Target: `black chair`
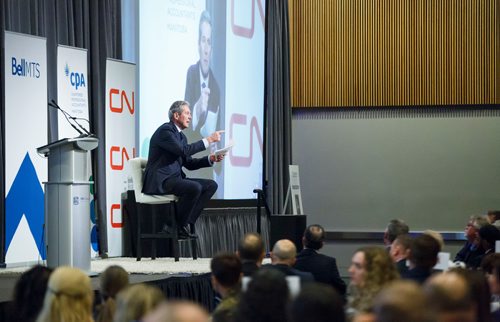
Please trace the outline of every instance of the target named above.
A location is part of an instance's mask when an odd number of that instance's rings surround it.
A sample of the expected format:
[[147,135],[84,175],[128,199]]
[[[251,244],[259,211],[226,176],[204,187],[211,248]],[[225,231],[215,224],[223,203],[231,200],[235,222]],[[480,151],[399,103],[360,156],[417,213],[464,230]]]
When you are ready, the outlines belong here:
[[[149,195],[142,193],[144,170],[148,160],[144,158],[134,158],[129,160],[131,168],[135,197],[137,208],[137,261],[141,261],[141,256],[142,240],[147,239],[152,239],[152,247],[151,258],[156,260],[156,243],[158,239],[172,239],[172,252],[174,255],[175,261],[179,261],[179,241],[177,233],[177,229],[176,214],[177,214],[176,203],[179,199],[174,195]],[[171,216],[170,221],[171,233],[162,232],[156,227],[158,212],[158,205],[170,204],[170,212]],[[152,231],[148,233],[142,232],[141,218],[147,214],[152,214]],[[195,238],[189,238],[191,245],[193,259],[197,260],[197,242]],[[152,211],[147,211],[149,207]],[[191,225],[192,231],[194,229]]]

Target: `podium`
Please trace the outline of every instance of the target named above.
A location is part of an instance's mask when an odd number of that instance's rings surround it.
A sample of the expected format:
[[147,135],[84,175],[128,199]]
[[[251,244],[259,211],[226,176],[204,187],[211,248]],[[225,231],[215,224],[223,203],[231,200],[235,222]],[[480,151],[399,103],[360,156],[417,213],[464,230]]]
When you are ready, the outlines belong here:
[[48,181],[44,182],[45,188],[45,230],[48,267],[71,266],[90,272],[90,186],[93,182],[89,180],[89,152],[98,146],[98,139],[93,137],[79,137],[77,138],[66,138],[41,147],[37,148],[38,153],[45,155],[48,159]]

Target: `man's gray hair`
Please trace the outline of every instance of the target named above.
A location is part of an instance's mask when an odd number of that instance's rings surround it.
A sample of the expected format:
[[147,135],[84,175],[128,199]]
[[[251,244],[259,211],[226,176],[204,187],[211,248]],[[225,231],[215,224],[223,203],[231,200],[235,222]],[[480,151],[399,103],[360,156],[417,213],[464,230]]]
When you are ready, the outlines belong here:
[[173,115],[176,113],[181,114],[183,110],[183,106],[188,106],[189,108],[189,103],[186,101],[178,100],[180,101],[175,101],[170,107],[168,116],[170,121],[174,120],[173,119]]
[[389,223],[387,227],[387,239],[392,243],[399,235],[408,234],[409,232],[409,226],[402,220],[398,219],[394,219],[389,222]]

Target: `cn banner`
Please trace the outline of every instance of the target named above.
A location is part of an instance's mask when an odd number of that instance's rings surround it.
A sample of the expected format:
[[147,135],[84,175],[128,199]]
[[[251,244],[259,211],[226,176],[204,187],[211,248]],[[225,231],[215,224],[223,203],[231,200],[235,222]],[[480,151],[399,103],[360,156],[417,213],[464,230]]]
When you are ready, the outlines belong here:
[[131,178],[128,160],[136,156],[135,136],[136,132],[135,125],[135,88],[136,66],[130,63],[108,59],[106,63],[106,110],[105,114],[106,170],[106,196],[108,256],[122,256],[122,228],[123,224],[121,202],[121,194],[132,188]]
[[[76,121],[88,131],[90,132],[88,94],[87,59],[87,49],[58,45],[57,52],[57,102],[60,107],[72,116],[76,118]],[[91,239],[91,257],[98,256],[97,231],[95,213],[95,206],[93,192],[93,186],[90,186],[90,211],[89,215],[91,220]],[[58,139],[77,137],[80,134],[70,125],[68,121],[62,113],[58,112]],[[88,153],[88,172],[91,176],[87,179],[92,182],[91,153]]]
[[5,92],[5,207],[6,224],[5,228],[6,264],[29,263],[45,259],[43,227],[44,223],[44,194],[41,181],[47,181],[47,165],[46,160],[39,156],[36,151],[37,147],[47,144],[47,70],[46,39],[17,33],[5,32],[5,54],[4,58]]

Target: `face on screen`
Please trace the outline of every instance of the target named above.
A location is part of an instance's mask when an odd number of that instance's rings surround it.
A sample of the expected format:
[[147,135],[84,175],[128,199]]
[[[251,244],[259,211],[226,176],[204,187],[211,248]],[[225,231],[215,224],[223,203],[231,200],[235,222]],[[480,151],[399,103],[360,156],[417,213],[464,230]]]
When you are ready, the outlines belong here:
[[203,22],[200,27],[201,35],[199,41],[199,48],[200,62],[203,74],[206,75],[208,74],[212,46],[211,41],[211,26],[207,22]]

